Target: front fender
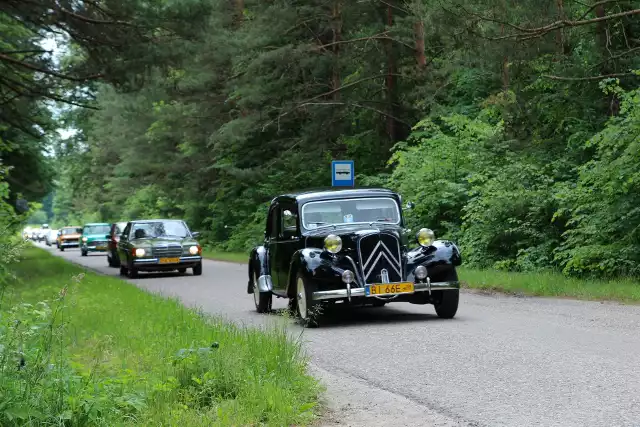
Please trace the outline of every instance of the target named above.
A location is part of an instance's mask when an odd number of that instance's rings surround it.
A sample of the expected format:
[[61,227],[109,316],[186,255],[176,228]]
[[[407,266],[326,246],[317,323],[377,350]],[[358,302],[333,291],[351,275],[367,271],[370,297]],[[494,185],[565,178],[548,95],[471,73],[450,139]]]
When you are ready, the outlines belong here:
[[305,275],[309,279],[314,281],[321,289],[329,285],[342,284],[341,279],[344,268],[341,267],[342,264],[340,256],[333,256],[322,249],[316,248],[305,248],[297,251],[292,257],[289,270],[289,284],[287,292],[290,298],[295,296],[295,280],[296,276],[299,272]]
[[252,295],[253,291],[253,285],[254,277],[258,277],[258,286],[261,292],[269,292],[273,289],[270,275],[268,251],[265,246],[257,246],[252,249],[250,253],[248,267],[248,274],[249,276],[247,292]]
[[414,280],[413,272],[417,266],[422,265],[426,267],[430,278],[444,270],[448,271],[462,264],[462,258],[459,249],[453,242],[446,240],[436,240],[433,244],[426,248],[420,247],[410,250],[407,254],[407,261],[405,267],[405,277],[409,280]]

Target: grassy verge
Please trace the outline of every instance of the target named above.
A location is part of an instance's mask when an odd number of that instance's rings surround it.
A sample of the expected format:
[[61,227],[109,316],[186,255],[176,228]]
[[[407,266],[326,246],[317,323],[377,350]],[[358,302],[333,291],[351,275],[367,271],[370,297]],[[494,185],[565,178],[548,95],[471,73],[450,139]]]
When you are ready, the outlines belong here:
[[21,262],[12,266],[16,278],[3,280],[5,289],[0,308],[0,425],[174,425],[192,426],[211,425],[299,425],[313,422],[319,388],[317,382],[306,373],[306,363],[298,343],[291,340],[282,324],[262,330],[241,328],[187,309],[177,301],[149,294],[119,279],[93,274],[35,247],[24,252]]
[[[458,271],[460,279],[467,288],[509,293],[521,293],[526,295],[560,297],[564,297],[588,300],[608,300],[624,302],[640,302],[640,282],[636,280],[626,279],[604,281],[569,278],[556,272],[516,273],[493,270],[484,270],[472,269],[462,266]],[[205,256],[211,259],[246,263],[248,255],[240,253],[230,253],[210,251],[205,253]]]
[[247,263],[249,258],[249,253],[229,252],[225,252],[207,249],[203,251],[203,256],[210,259],[214,260],[241,263]]

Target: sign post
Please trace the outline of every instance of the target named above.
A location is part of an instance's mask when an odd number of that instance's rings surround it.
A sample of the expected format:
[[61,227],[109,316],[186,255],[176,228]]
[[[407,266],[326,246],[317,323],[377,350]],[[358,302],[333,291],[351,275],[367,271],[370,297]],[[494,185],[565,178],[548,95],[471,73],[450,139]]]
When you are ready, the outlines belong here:
[[355,177],[354,160],[344,160],[342,161],[332,161],[332,186],[337,187],[354,187],[355,181]]

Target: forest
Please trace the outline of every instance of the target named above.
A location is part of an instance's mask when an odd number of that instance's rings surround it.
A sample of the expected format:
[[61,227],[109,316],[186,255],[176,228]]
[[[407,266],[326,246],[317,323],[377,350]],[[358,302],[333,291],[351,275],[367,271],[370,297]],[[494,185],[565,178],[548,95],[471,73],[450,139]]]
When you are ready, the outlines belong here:
[[388,186],[417,206],[405,214],[410,228],[425,226],[460,245],[465,265],[511,271],[557,270],[572,276],[640,276],[640,0],[155,0],[6,0],[0,5],[0,222],[7,226],[25,220],[15,206],[22,197],[31,203],[30,222],[61,225],[151,217],[183,218],[212,249],[243,252],[262,239],[266,209],[273,196],[284,192],[330,186],[330,160],[355,160],[356,186]]

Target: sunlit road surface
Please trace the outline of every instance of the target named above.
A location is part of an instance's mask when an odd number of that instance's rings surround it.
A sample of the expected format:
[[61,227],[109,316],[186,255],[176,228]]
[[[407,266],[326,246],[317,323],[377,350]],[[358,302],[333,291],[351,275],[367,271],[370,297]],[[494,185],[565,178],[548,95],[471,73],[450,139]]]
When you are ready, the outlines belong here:
[[[439,320],[432,307],[398,303],[382,307],[333,311],[319,329],[303,329],[292,320],[288,322],[293,333],[301,333],[312,362],[312,371],[327,387],[327,403],[330,409],[321,425],[370,426],[607,426],[640,426],[640,307],[606,303],[471,294],[464,292],[461,298],[458,314],[454,320]],[[202,276],[167,274],[144,274],[131,282],[149,291],[179,297],[184,303],[247,325],[266,325],[282,317],[255,313],[252,296],[247,293],[247,267],[241,264],[205,261]],[[53,253],[107,275],[118,276],[118,269],[108,267],[105,255],[97,254],[81,257],[78,249],[67,249],[64,253],[48,247]],[[287,307],[285,299],[274,299],[275,310]]]

